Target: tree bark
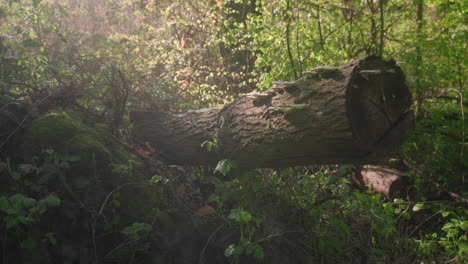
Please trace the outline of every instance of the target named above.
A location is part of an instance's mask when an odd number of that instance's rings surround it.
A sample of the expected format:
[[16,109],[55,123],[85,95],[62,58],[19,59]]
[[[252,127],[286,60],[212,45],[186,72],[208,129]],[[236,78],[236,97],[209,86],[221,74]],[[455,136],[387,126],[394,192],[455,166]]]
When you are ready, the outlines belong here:
[[[241,96],[231,103],[219,107],[189,111],[185,113],[175,114],[147,111],[132,111],[130,117],[134,125],[135,138],[143,142],[148,142],[156,151],[158,158],[169,164],[194,165],[214,165],[222,159],[233,159],[243,168],[278,167],[313,164],[366,164],[383,159],[395,152],[413,128],[413,113],[408,110],[411,104],[411,96],[405,83],[405,76],[394,61],[383,61],[378,57],[370,56],[336,68],[327,66],[314,68],[306,72],[304,78],[291,82],[274,82],[273,87],[260,93],[254,92]],[[202,142],[216,140],[219,146],[216,150],[208,151],[201,147]]]

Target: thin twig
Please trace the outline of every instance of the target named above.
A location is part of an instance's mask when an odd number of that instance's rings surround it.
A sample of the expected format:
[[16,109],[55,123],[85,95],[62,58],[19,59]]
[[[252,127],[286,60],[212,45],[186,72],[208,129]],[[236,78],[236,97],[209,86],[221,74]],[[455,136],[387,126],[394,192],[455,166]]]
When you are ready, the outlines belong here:
[[295,233],[301,233],[301,231],[286,231],[284,232],[275,234],[271,234],[266,237],[260,239],[254,242],[255,243],[260,243],[266,240],[268,240],[274,237],[281,236],[286,235],[284,234]]
[[96,262],[96,264],[99,263],[109,256],[113,254],[115,251],[124,246],[132,244],[148,236],[149,235],[144,235],[140,237],[139,237],[136,239],[125,242],[119,245],[110,251],[103,257]]
[[225,224],[220,225],[215,231],[214,229],[214,231],[210,236],[204,246],[200,254],[198,263],[201,264],[203,255],[208,245],[212,238],[218,230],[219,231],[223,226],[224,228]]
[[[4,146],[15,133],[20,129],[23,124],[32,114],[34,110],[32,110],[28,112],[28,113],[18,125],[8,136],[5,140],[5,141],[0,144],[0,149]],[[42,99],[36,106],[38,106],[44,102],[47,98],[51,96],[52,95],[48,95]]]
[[122,185],[121,185],[115,189],[110,192],[106,197],[102,205],[101,206],[97,216],[99,217],[101,215],[104,208],[111,195],[117,191],[129,185],[145,185],[148,183],[144,182],[133,182],[131,183],[126,183]]
[[444,203],[454,203],[453,201],[447,200],[441,200],[439,201],[426,201],[408,202],[394,202],[390,204],[395,205],[408,205],[423,204],[427,204]]

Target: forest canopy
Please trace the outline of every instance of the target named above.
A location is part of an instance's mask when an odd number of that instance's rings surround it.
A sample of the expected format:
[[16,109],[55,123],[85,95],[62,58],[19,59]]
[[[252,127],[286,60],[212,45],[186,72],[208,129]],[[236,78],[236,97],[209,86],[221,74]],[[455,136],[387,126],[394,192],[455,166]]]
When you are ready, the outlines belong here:
[[[467,177],[468,171],[466,77],[467,3],[459,0],[214,0],[208,1],[163,0],[0,0],[0,231],[0,263],[464,263],[468,262]],[[272,161],[260,169],[242,168],[237,161],[223,156],[217,163],[185,163],[205,166],[168,165],[161,156],[180,151],[168,138],[158,136],[158,142],[167,143],[164,149],[139,140],[130,116],[134,111],[145,111],[165,118],[198,113],[248,98],[257,98],[316,73],[318,69],[332,70],[362,58],[378,58],[391,64],[392,70],[404,77],[411,101],[400,102],[402,113],[414,112],[414,130],[401,147],[396,143],[390,157],[382,158],[372,164],[318,164],[277,169]],[[225,142],[214,136],[195,142],[191,147],[216,159]],[[249,163],[259,152],[274,154],[275,148],[253,144],[255,155],[237,157],[238,161]],[[304,102],[292,102],[288,109],[304,109]],[[319,95],[311,93],[307,102],[313,102]],[[291,148],[290,153],[303,154]],[[283,159],[276,164],[288,164]]]

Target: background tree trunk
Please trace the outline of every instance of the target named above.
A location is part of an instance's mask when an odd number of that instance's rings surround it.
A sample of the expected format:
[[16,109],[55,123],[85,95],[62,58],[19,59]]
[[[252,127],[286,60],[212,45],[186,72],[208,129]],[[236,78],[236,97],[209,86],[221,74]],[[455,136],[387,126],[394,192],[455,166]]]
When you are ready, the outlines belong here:
[[[231,103],[215,108],[193,110],[180,114],[145,111],[131,111],[131,118],[135,128],[135,137],[142,142],[148,142],[156,151],[157,157],[169,164],[202,165],[214,165],[221,159],[233,159],[242,167],[282,167],[311,164],[370,163],[387,157],[396,151],[413,127],[413,114],[408,110],[411,104],[411,96],[405,83],[405,76],[394,61],[383,61],[378,57],[370,56],[336,68],[327,66],[314,68],[306,72],[303,78],[292,82],[275,82],[272,88],[260,93],[256,92],[243,95]],[[202,142],[216,140],[220,147],[210,152],[201,147]]]

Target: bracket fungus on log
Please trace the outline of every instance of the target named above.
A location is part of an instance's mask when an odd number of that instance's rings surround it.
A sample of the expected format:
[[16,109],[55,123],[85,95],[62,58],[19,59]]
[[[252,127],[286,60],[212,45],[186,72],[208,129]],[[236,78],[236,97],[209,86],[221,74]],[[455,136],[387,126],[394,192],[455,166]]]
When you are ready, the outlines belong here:
[[[222,159],[233,159],[243,168],[283,167],[312,164],[367,164],[386,158],[395,152],[413,128],[413,114],[409,110],[411,103],[411,95],[405,83],[405,76],[394,61],[382,61],[379,57],[370,56],[339,67],[318,67],[305,72],[303,78],[290,82],[274,82],[272,87],[266,91],[249,93],[241,96],[231,103],[219,107],[188,111],[182,114],[175,114],[137,110],[131,112],[130,117],[134,125],[134,135],[138,140],[149,143],[156,151],[157,157],[169,164],[190,165],[214,165]],[[219,145],[217,149],[210,152],[201,147],[202,142],[216,139]]]

